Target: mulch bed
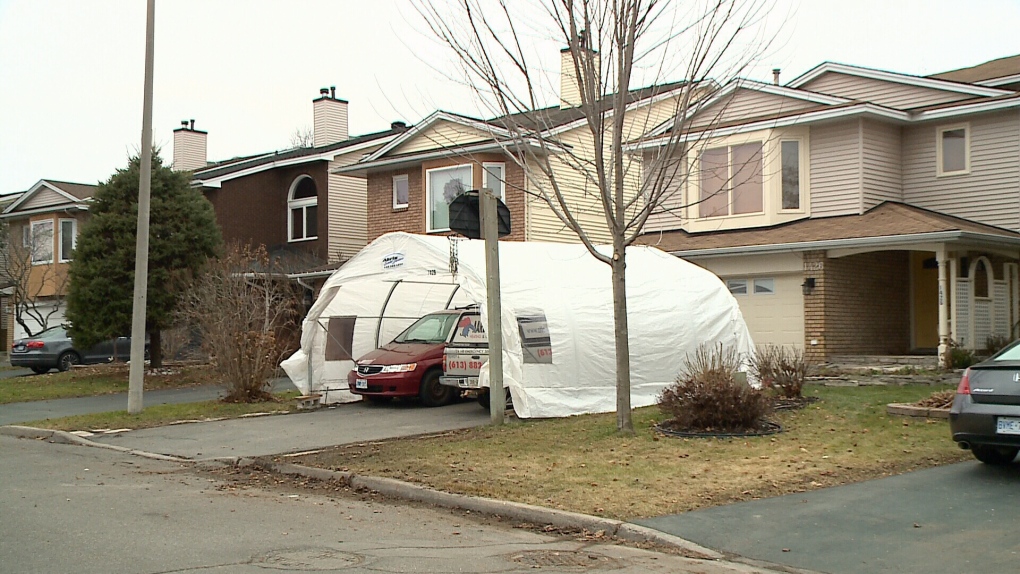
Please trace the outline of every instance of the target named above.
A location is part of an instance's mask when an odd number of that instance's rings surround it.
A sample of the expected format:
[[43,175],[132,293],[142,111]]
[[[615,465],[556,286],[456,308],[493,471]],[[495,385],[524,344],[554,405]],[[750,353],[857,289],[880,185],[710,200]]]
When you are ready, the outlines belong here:
[[781,425],[767,420],[762,420],[757,429],[749,429],[741,431],[718,431],[711,429],[689,429],[673,428],[670,421],[665,421],[654,426],[656,430],[664,435],[685,438],[730,438],[764,436],[778,433],[782,431]]
[[814,403],[820,400],[818,397],[806,397],[802,396],[798,397],[780,397],[772,397],[770,401],[774,411],[785,410],[793,410],[803,408],[807,405]]

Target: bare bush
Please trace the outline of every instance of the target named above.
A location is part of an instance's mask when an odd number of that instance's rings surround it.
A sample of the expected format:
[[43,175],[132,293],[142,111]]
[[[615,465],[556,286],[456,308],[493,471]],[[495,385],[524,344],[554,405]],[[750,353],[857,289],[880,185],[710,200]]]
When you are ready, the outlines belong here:
[[274,374],[285,349],[280,343],[281,334],[294,330],[297,319],[300,299],[294,287],[284,274],[273,272],[273,264],[265,249],[234,246],[220,259],[211,262],[207,271],[183,298],[181,309],[182,323],[196,329],[201,337],[203,349],[208,353],[218,374],[225,380],[228,388],[227,402],[253,402],[273,399],[270,393],[270,377]]
[[749,359],[749,370],[752,376],[758,379],[763,387],[774,390],[779,396],[786,398],[798,398],[802,396],[802,390],[807,374],[807,365],[802,351],[773,344],[766,344],[757,346],[755,355]]
[[737,379],[736,374],[740,365],[740,358],[734,349],[724,349],[721,345],[712,349],[702,344],[697,350],[694,356],[685,358],[683,369],[674,384],[664,389],[659,398],[659,408],[669,419],[663,423],[666,427],[679,430],[726,432],[739,432],[760,429],[770,406],[762,392]]

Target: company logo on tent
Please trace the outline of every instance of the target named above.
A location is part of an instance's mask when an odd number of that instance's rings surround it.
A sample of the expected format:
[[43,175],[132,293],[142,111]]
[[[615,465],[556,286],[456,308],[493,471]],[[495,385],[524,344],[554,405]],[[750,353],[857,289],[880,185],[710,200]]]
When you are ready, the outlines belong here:
[[390,269],[403,266],[405,258],[404,254],[399,252],[395,252],[385,255],[382,259],[382,265],[384,269]]

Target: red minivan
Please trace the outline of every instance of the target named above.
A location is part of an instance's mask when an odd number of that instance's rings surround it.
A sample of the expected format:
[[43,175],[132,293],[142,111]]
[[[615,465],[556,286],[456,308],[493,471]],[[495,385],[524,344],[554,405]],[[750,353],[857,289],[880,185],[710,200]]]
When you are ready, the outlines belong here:
[[428,314],[419,319],[389,343],[359,358],[354,369],[348,375],[349,388],[352,393],[361,395],[372,401],[381,402],[397,397],[419,397],[423,404],[430,407],[446,405],[458,398],[459,389],[441,384],[444,350],[457,329],[473,328],[479,326],[480,318],[477,305],[466,309],[445,310]]

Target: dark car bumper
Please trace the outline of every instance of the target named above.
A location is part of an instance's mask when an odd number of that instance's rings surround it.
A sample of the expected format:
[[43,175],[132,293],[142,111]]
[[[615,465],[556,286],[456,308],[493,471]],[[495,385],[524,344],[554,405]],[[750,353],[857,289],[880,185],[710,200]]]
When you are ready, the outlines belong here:
[[[349,372],[348,377],[349,390],[355,394],[367,396],[386,396],[391,397],[418,396],[420,381],[422,373],[416,371],[401,373],[380,373],[372,375],[360,375],[355,371]],[[357,380],[364,380],[367,388],[357,388]]]
[[953,440],[958,443],[1011,447],[1020,447],[1020,435],[1000,434],[996,432],[997,420],[1000,416],[1020,418],[1020,405],[1011,405],[980,403],[975,403],[969,395],[957,395],[952,406],[949,417],[950,427]]
[[53,356],[24,353],[26,354],[11,353],[10,358],[11,365],[17,367],[44,367],[57,368],[57,357]]

